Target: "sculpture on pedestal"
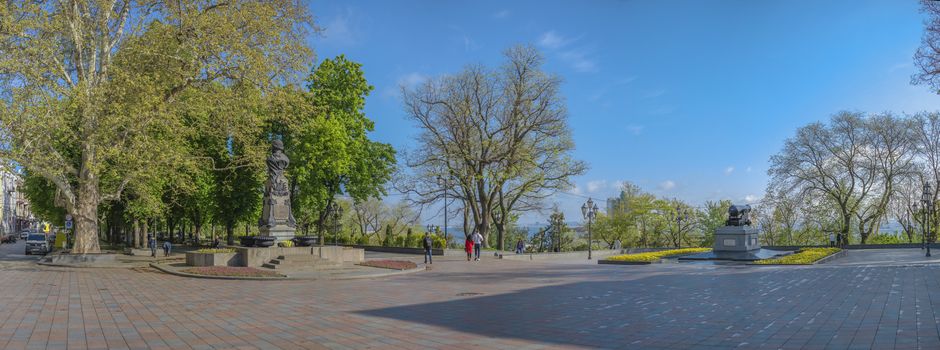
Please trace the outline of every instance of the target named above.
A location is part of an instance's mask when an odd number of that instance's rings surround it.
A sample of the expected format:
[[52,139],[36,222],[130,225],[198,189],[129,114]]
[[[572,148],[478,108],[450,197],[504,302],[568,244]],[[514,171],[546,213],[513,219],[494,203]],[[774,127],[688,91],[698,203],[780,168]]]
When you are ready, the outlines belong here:
[[272,154],[266,159],[268,178],[265,184],[262,214],[259,223],[261,237],[270,236],[277,237],[277,241],[287,241],[293,238],[296,226],[296,222],[292,214],[289,182],[284,173],[289,164],[289,160],[284,151],[282,140],[273,140],[272,145]]

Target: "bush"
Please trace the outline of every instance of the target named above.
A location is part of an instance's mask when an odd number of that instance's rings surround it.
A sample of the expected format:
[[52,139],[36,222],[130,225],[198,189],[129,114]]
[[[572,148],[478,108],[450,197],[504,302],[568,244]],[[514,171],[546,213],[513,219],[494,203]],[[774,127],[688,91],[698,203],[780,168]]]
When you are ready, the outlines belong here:
[[906,240],[907,236],[903,237],[899,235],[882,233],[884,234],[880,234],[868,237],[865,244],[896,244],[907,243]]
[[278,242],[278,246],[281,247],[293,247],[294,245],[293,241],[284,241],[282,242]]
[[793,265],[805,265],[812,264],[817,261],[833,254],[840,252],[843,249],[837,248],[808,248],[806,249],[802,249],[795,254],[789,255],[774,259],[765,259],[756,261],[755,264],[770,264]]
[[653,252],[620,255],[607,258],[606,260],[634,262],[654,262],[666,257],[706,252],[713,250],[710,248],[683,248],[681,249],[675,249]]
[[362,235],[358,237],[357,241],[356,241],[358,245],[369,245],[370,241],[370,237],[366,235]]

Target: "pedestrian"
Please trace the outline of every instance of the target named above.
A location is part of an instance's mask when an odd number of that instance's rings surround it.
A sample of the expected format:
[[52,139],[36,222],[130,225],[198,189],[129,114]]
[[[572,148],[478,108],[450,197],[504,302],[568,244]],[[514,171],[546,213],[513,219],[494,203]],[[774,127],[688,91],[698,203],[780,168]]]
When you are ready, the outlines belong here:
[[843,237],[842,233],[838,233],[837,236],[837,245],[841,247],[841,245],[842,247]]
[[614,250],[616,250],[618,251],[622,249],[622,243],[620,239],[616,239],[614,242]]
[[425,264],[433,264],[432,259],[432,244],[433,242],[429,232],[425,232],[425,235],[422,242],[423,243],[425,258]]
[[835,247],[836,243],[836,236],[834,233],[830,233],[829,236],[829,246],[831,247]]
[[215,237],[213,243],[213,248],[221,248],[221,243],[218,237]]
[[471,236],[473,241],[475,254],[475,261],[479,261],[480,259],[481,251],[483,240],[484,240],[482,235],[478,232],[474,232],[472,236]]
[[520,239],[519,239],[516,244],[516,254],[522,254],[524,251],[524,242]]
[[153,234],[149,233],[148,234],[148,247],[151,251],[151,257],[156,257],[156,241]]
[[165,257],[169,257],[170,256],[171,248],[171,244],[169,240],[165,240],[167,241],[164,241],[163,246],[164,255]]
[[473,254],[473,244],[472,237],[468,235],[465,240],[465,251],[467,254],[467,259],[468,263],[471,259]]

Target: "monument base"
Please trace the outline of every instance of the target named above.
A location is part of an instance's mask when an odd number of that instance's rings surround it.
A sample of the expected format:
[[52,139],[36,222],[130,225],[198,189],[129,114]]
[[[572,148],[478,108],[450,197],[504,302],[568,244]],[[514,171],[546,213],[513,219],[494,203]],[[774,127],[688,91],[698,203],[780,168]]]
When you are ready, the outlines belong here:
[[280,242],[291,241],[295,236],[296,229],[285,225],[279,225],[272,227],[262,227],[258,230],[260,231],[259,236],[265,237],[266,236],[271,236],[276,237],[276,241],[275,246]]
[[715,233],[715,241],[713,247],[713,251],[718,252],[744,252],[761,249],[758,237],[758,229],[750,226],[725,226],[717,229]]

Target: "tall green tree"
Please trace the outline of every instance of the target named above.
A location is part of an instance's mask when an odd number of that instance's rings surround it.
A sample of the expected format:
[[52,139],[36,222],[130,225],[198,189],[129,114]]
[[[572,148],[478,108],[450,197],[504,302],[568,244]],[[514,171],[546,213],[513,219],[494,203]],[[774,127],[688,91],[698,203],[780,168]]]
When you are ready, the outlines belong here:
[[365,79],[361,64],[351,61],[341,55],[332,59],[326,59],[315,68],[306,80],[308,91],[302,101],[306,106],[293,108],[293,113],[285,114],[285,118],[275,132],[283,134],[287,153],[291,161],[289,172],[295,188],[294,207],[298,212],[301,225],[313,223],[321,233],[326,226],[328,213],[326,209],[335,199],[335,195],[346,194],[358,202],[371,198],[379,198],[386,194],[385,184],[390,180],[395,164],[395,151],[391,145],[370,140],[368,134],[374,130],[374,122],[364,114],[365,100],[373,88]]
[[[185,130],[179,111],[191,103],[183,98],[189,91],[200,90],[217,82],[229,85],[245,84],[265,89],[296,80],[296,73],[304,69],[311,55],[304,33],[314,28],[305,3],[289,0],[254,1],[246,0],[213,1],[193,0],[168,1],[96,0],[7,2],[0,10],[0,157],[17,163],[54,184],[64,208],[76,218],[75,253],[98,253],[98,205],[119,198],[130,183],[153,172],[164,172],[186,156],[180,142]],[[210,95],[210,104],[226,104],[232,100]]]

